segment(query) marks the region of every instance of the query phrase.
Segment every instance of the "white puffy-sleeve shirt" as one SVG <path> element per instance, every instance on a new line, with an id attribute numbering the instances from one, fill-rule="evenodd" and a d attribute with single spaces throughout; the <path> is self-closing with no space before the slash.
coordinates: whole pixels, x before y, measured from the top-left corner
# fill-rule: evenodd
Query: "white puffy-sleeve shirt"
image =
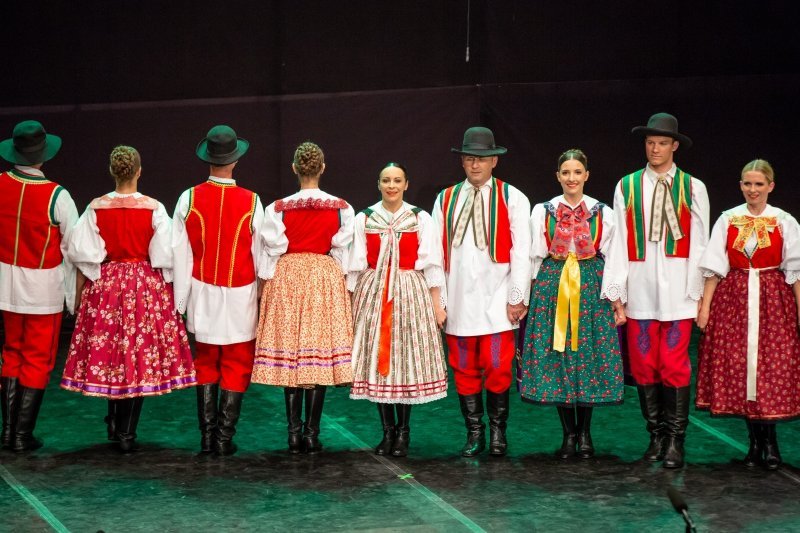
<path id="1" fill-rule="evenodd" d="M 267 206 L 259 234 L 262 247 L 259 260 L 258 277 L 265 280 L 273 279 L 278 259 L 288 250 L 289 241 L 286 235 L 286 227 L 283 222 L 281 214 L 275 212 L 275 202 Z M 348 250 L 353 237 L 354 209 L 348 204 L 346 208 L 340 209 L 340 227 L 331 240 L 331 248 L 329 255 L 337 261 L 341 267 L 344 275 L 348 270 Z M 303 189 L 283 199 L 284 202 L 295 200 L 317 199 L 324 200 L 336 200 L 340 199 L 319 189 Z"/>
<path id="2" fill-rule="evenodd" d="M 73 264 L 90 280 L 95 281 L 100 277 L 101 265 L 107 255 L 105 242 L 99 231 L 96 213 L 90 204 L 79 219 L 73 230 L 68 249 L 68 255 Z M 165 281 L 170 282 L 172 278 L 173 255 L 171 245 L 171 220 L 162 202 L 157 202 L 157 207 L 152 212 L 152 226 L 154 233 L 149 244 L 148 253 L 151 266 L 162 270 Z M 106 195 L 111 198 L 132 196 L 134 198 L 142 198 L 142 193 L 121 194 L 112 192 Z"/>
<path id="3" fill-rule="evenodd" d="M 461 246 L 451 248 L 449 270 L 446 275 L 448 314 L 445 330 L 447 334 L 459 336 L 473 336 L 490 334 L 515 329 L 519 326 L 510 322 L 507 315 L 507 304 L 528 304 L 531 284 L 530 269 L 530 252 L 531 240 L 529 219 L 531 210 L 529 201 L 523 193 L 509 184 L 508 212 L 512 244 L 509 263 L 493 263 L 487 249 L 481 250 L 476 247 L 471 229 L 468 227 Z M 437 197 L 432 214 L 437 230 L 437 242 L 443 243 L 444 219 L 440 202 Z M 480 188 L 484 205 L 484 222 L 487 233 L 489 221 L 489 197 L 494 181 L 490 180 Z M 459 213 L 472 186 L 467 180 L 462 188 L 455 206 L 455 212 Z"/>
<path id="4" fill-rule="evenodd" d="M 440 301 L 442 308 L 446 308 L 446 293 L 444 272 L 442 266 L 442 250 L 441 243 L 437 239 L 437 233 L 432 217 L 426 212 L 421 210 L 417 213 L 418 229 L 418 242 L 417 259 L 415 263 L 415 270 L 423 271 L 428 288 L 440 287 Z M 362 211 L 354 217 L 354 237 L 350 248 L 347 281 L 347 289 L 354 292 L 359 274 L 368 268 L 366 236 L 365 229 L 366 215 Z M 383 207 L 382 202 L 378 202 L 369 208 L 381 213 L 386 220 L 392 220 L 415 207 L 405 202 L 397 212 L 391 214 Z"/>
<path id="5" fill-rule="evenodd" d="M 186 328 L 194 333 L 197 341 L 209 344 L 225 345 L 248 341 L 255 338 L 257 323 L 257 281 L 240 287 L 224 287 L 205 283 L 192 277 L 194 259 L 185 224 L 185 220 L 189 209 L 190 189 L 181 194 L 173 215 L 172 232 L 172 246 L 174 257 L 174 277 L 173 286 L 175 295 L 176 307 L 179 313 L 186 313 Z M 256 194 L 256 203 L 251 223 L 252 238 L 251 251 L 254 267 L 257 271 L 261 247 L 258 230 L 263 223 L 264 212 L 260 199 Z M 235 180 L 210 176 L 210 180 L 220 183 L 235 184 Z"/>
<path id="6" fill-rule="evenodd" d="M 709 226 L 709 203 L 706 187 L 700 180 L 691 177 L 691 216 L 689 259 L 666 256 L 664 241 L 645 241 L 645 261 L 629 261 L 627 247 L 628 232 L 626 221 L 626 209 L 622 191 L 622 181 L 618 182 L 615 192 L 613 209 L 615 221 L 615 229 L 606 258 L 601 296 L 613 301 L 620 300 L 626 304 L 626 313 L 631 319 L 669 321 L 695 318 L 697 313 L 697 302 L 702 295 L 704 280 L 699 264 L 708 240 Z M 642 182 L 642 203 L 645 230 L 650 226 L 652 202 L 657 174 L 647 165 Z M 675 164 L 667 173 L 670 179 L 674 179 L 676 168 Z"/>
<path id="7" fill-rule="evenodd" d="M 63 312 L 65 304 L 69 313 L 74 314 L 75 291 L 75 281 L 76 271 L 68 256 L 68 248 L 73 228 L 78 219 L 78 212 L 74 202 L 67 190 L 62 188 L 56 199 L 53 209 L 54 219 L 58 224 L 61 237 L 60 249 L 63 259 L 61 264 L 53 268 L 39 269 L 16 266 L 0 262 L 0 309 L 21 314 L 51 314 Z M 26 174 L 41 177 L 46 177 L 41 170 L 31 167 L 16 165 L 17 169 Z"/>
<path id="8" fill-rule="evenodd" d="M 530 218 L 531 234 L 531 248 L 530 252 L 531 264 L 531 274 L 532 280 L 536 278 L 543 261 L 549 254 L 545 233 L 548 231 L 545 225 L 546 213 L 545 203 L 540 203 L 533 207 Z M 608 252 L 609 246 L 614 230 L 614 217 L 612 209 L 606 205 L 602 206 L 602 228 L 599 253 L 605 257 Z M 560 204 L 564 204 L 571 208 L 575 208 L 561 195 L 549 200 L 556 210 Z M 597 200 L 585 194 L 581 201 L 585 203 L 586 209 L 590 211 L 598 204 Z M 570 251 L 575 251 L 574 242 L 570 242 Z"/>
<path id="9" fill-rule="evenodd" d="M 747 205 L 744 204 L 723 212 L 717 220 L 712 230 L 710 239 L 700 262 L 700 266 L 705 276 L 716 275 L 723 278 L 727 276 L 730 267 L 727 250 L 727 237 L 730 218 L 734 216 L 752 216 L 747 209 Z M 800 278 L 800 228 L 797 221 L 793 216 L 779 208 L 768 205 L 759 217 L 776 217 L 783 238 L 781 270 L 784 272 L 787 284 L 792 284 Z M 745 244 L 745 252 L 751 256 L 757 245 L 757 238 L 754 232 Z"/>

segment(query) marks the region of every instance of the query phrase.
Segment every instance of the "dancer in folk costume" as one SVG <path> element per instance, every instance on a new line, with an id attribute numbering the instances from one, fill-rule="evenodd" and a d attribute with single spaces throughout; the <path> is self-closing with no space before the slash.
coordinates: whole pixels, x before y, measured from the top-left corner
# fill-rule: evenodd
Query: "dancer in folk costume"
<path id="1" fill-rule="evenodd" d="M 563 459 L 576 455 L 586 459 L 595 455 L 590 429 L 593 407 L 620 404 L 624 393 L 623 372 L 616 329 L 625 319 L 619 301 L 614 304 L 619 310 L 616 316 L 611 304 L 600 297 L 604 264 L 603 255 L 607 250 L 614 228 L 613 212 L 608 206 L 584 194 L 584 186 L 589 177 L 587 157 L 580 149 L 570 149 L 559 156 L 556 175 L 564 193 L 548 202 L 535 205 L 531 215 L 531 252 L 533 285 L 531 291 L 530 308 L 521 361 L 522 375 L 520 390 L 523 401 L 546 405 L 556 405 L 563 430 L 563 442 L 556 455 Z"/>
<path id="2" fill-rule="evenodd" d="M 501 456 L 507 452 L 506 427 L 509 411 L 509 388 L 511 384 L 511 366 L 515 351 L 515 330 L 527 312 L 527 302 L 530 292 L 530 202 L 519 190 L 493 176 L 499 155 L 506 153 L 506 148 L 495 145 L 493 131 L 482 127 L 472 127 L 465 132 L 461 148 L 452 148 L 453 152 L 460 154 L 466 180 L 444 190 L 438 195 L 433 211 L 439 238 L 443 245 L 448 304 L 445 330 L 449 361 L 455 373 L 455 382 L 467 431 L 467 441 L 461 451 L 462 456 L 473 457 L 486 448 L 482 389 L 486 387 L 490 434 L 490 455 Z"/>
<path id="3" fill-rule="evenodd" d="M 43 163 L 54 157 L 61 147 L 61 138 L 47 133 L 40 122 L 28 120 L 15 125 L 11 139 L 0 142 L 0 157 L 15 165 L 14 169 L 0 173 L 0 242 L 0 307 L 4 321 L 5 339 L 2 349 L 2 376 L 0 380 L 0 403 L 2 407 L 2 446 L 20 452 L 39 448 L 43 444 L 33 434 L 45 390 L 55 363 L 62 317 L 65 303 L 70 314 L 74 311 L 75 287 L 75 270 L 67 258 L 69 235 L 79 216 L 74 201 L 64 188 L 46 178 L 41 169 Z"/>
<path id="4" fill-rule="evenodd" d="M 705 184 L 674 165 L 674 153 L 680 146 L 691 147 L 691 139 L 679 132 L 677 118 L 664 112 L 650 116 L 647 126 L 634 127 L 632 133 L 644 136 L 648 166 L 621 179 L 614 195 L 615 232 L 606 259 L 602 295 L 612 301 L 626 304 L 624 311 L 627 317 L 627 340 L 632 374 L 637 384 L 642 413 L 650 436 L 650 444 L 642 457 L 649 462 L 663 461 L 664 468 L 678 468 L 684 465 L 684 441 L 688 421 L 691 369 L 688 352 L 693 320 L 697 315 L 704 287 L 699 262 L 708 239 L 709 205 Z"/>
<path id="5" fill-rule="evenodd" d="M 256 276 L 260 245 L 257 233 L 263 219 L 263 210 L 258 194 L 237 185 L 232 175 L 237 162 L 249 150 L 249 142 L 238 137 L 233 129 L 224 124 L 212 128 L 196 148 L 197 157 L 210 165 L 210 176 L 206 182 L 187 190 L 180 196 L 173 217 L 174 282 L 176 306 L 180 313 L 186 313 L 187 329 L 195 334 L 195 366 L 197 374 L 197 403 L 201 440 L 201 452 L 228 456 L 238 450 L 233 441 L 244 395 L 250 383 L 254 355 L 258 289 Z"/>
<path id="6" fill-rule="evenodd" d="M 426 212 L 403 201 L 409 183 L 406 168 L 397 163 L 388 163 L 381 171 L 377 184 L 383 199 L 356 215 L 354 238 L 349 257 L 348 289 L 353 291 L 353 309 L 355 320 L 355 333 L 353 349 L 353 385 L 349 396 L 354 399 L 367 399 L 377 403 L 383 429 L 383 438 L 374 451 L 379 455 L 407 456 L 409 441 L 411 405 L 429 402 L 445 397 L 448 379 L 440 330 L 446 318 L 443 290 L 445 279 L 441 263 L 442 255 L 433 220 Z"/>
<path id="7" fill-rule="evenodd" d="M 108 415 L 106 419 L 109 440 L 117 441 L 119 449 L 125 453 L 135 450 L 136 431 L 144 397 L 163 394 L 195 384 L 195 375 L 187 334 L 181 317 L 176 314 L 172 288 L 168 283 L 172 278 L 171 221 L 162 203 L 136 192 L 142 169 L 139 153 L 133 147 L 117 146 L 111 153 L 109 170 L 116 183 L 116 190 L 91 202 L 73 230 L 69 244 L 69 258 L 78 269 L 76 305 L 78 309 L 76 322 L 61 382 L 63 389 L 108 399 Z"/>
<path id="8" fill-rule="evenodd" d="M 748 466 L 762 464 L 769 470 L 777 469 L 782 461 L 777 442 L 776 423 L 800 416 L 800 339 L 798 335 L 798 318 L 800 306 L 800 227 L 791 215 L 767 203 L 769 194 L 774 188 L 774 171 L 767 161 L 756 159 L 743 167 L 740 184 L 746 203 L 724 212 L 714 225 L 709 242 L 700 264 L 706 277 L 703 301 L 696 323 L 706 331 L 700 343 L 696 401 L 697 408 L 710 410 L 711 414 L 743 417 L 747 425 L 750 446 L 743 463 Z"/>
<path id="9" fill-rule="evenodd" d="M 258 275 L 264 281 L 257 335 L 256 357 L 253 369 L 253 382 L 284 387 L 285 402 L 288 425 L 288 449 L 290 453 L 319 453 L 322 447 L 319 440 L 320 424 L 327 386 L 350 384 L 352 380 L 351 357 L 353 332 L 350 299 L 345 283 L 347 249 L 353 238 L 353 209 L 348 203 L 319 189 L 320 178 L 325 169 L 323 150 L 313 142 L 303 142 L 295 151 L 292 168 L 299 180 L 300 191 L 268 206 L 260 235 L 264 247 Z M 305 424 L 300 416 L 305 398 Z"/>

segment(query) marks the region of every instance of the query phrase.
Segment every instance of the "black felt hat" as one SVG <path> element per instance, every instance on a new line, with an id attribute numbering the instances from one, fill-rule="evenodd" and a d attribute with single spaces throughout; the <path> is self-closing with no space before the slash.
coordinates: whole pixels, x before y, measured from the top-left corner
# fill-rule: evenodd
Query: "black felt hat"
<path id="1" fill-rule="evenodd" d="M 18 123 L 13 129 L 12 138 L 0 142 L 0 157 L 14 164 L 27 165 L 33 165 L 45 162 L 53 158 L 61 148 L 62 142 L 60 137 L 47 133 L 41 123 L 32 119 Z"/>
<path id="2" fill-rule="evenodd" d="M 679 141 L 682 145 L 688 148 L 692 146 L 692 140 L 687 136 L 678 132 L 678 123 L 677 118 L 670 114 L 666 113 L 658 113 L 651 116 L 646 126 L 639 126 L 635 127 L 631 130 L 634 134 L 662 136 L 667 136 Z"/>
<path id="3" fill-rule="evenodd" d="M 496 146 L 493 133 L 490 129 L 483 127 L 472 127 L 465 131 L 461 148 L 451 148 L 451 151 L 459 154 L 481 156 L 492 156 L 504 154 L 508 151 L 505 147 Z"/>
<path id="4" fill-rule="evenodd" d="M 225 166 L 238 160 L 249 150 L 249 142 L 241 138 L 238 138 L 234 130 L 226 125 L 217 125 L 210 129 L 205 139 L 200 142 L 196 149 L 196 154 L 201 160 L 217 166 Z"/>

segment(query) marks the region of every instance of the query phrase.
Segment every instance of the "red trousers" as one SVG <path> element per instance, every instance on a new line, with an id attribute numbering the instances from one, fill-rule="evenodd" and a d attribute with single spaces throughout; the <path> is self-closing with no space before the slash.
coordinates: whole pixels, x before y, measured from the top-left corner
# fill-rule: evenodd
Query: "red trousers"
<path id="1" fill-rule="evenodd" d="M 5 341 L 3 348 L 2 377 L 17 377 L 20 385 L 36 389 L 45 389 L 49 381 L 50 374 L 54 368 L 62 320 L 62 313 L 38 315 L 34 314 L 21 314 L 8 311 L 2 311 L 5 331 Z"/>
<path id="2" fill-rule="evenodd" d="M 449 364 L 453 368 L 457 392 L 460 395 L 471 395 L 481 393 L 484 386 L 489 391 L 495 393 L 505 392 L 510 386 L 512 381 L 511 366 L 515 353 L 515 330 L 510 330 L 498 333 L 476 336 L 462 336 L 446 335 Z"/>
<path id="3" fill-rule="evenodd" d="M 638 320 L 628 318 L 627 323 L 627 342 L 631 374 L 638 385 L 663 384 L 670 387 L 684 387 L 690 385 L 691 367 L 688 351 L 692 328 L 692 319 L 663 322 L 652 320 Z"/>
<path id="4" fill-rule="evenodd" d="M 213 384 L 219 383 L 221 389 L 236 392 L 245 392 L 250 383 L 255 353 L 255 340 L 226 345 L 218 345 L 195 342 L 195 358 L 194 362 L 198 385 Z"/>

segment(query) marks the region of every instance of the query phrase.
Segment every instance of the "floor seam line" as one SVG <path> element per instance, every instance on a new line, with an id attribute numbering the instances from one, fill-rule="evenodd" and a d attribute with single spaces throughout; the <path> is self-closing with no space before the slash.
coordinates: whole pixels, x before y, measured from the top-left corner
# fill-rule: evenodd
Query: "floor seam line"
<path id="1" fill-rule="evenodd" d="M 13 476 L 13 474 L 2 465 L 0 465 L 0 475 L 9 487 L 22 497 L 22 499 L 36 511 L 42 519 L 46 522 L 56 531 L 60 533 L 69 533 L 69 531 L 52 513 L 44 504 Z"/>
<path id="2" fill-rule="evenodd" d="M 418 492 L 445 512 L 454 518 L 471 531 L 476 532 L 486 533 L 486 531 L 468 517 L 417 480 L 413 478 L 409 478 L 405 476 L 406 472 L 401 469 L 392 461 L 384 457 L 373 454 L 371 454 L 372 457 Z M 367 450 L 372 449 L 367 444 L 354 434 L 333 420 L 328 415 L 322 415 L 325 422 L 358 447 Z"/>

